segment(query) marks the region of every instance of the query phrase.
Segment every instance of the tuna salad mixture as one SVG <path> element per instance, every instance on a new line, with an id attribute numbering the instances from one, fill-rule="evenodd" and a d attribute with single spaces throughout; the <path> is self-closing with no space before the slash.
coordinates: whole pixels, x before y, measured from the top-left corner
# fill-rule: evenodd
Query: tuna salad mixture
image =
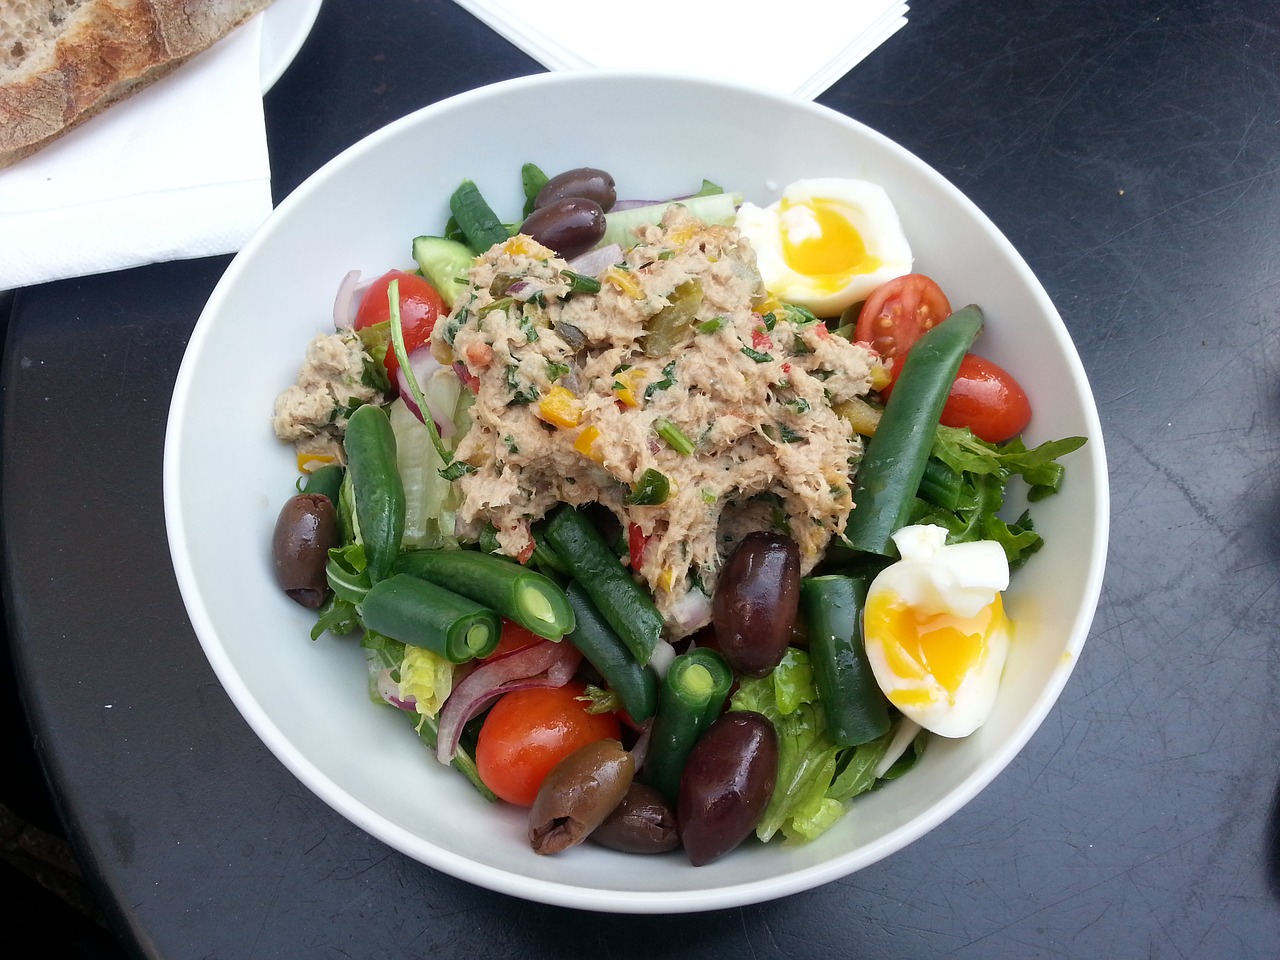
<path id="1" fill-rule="evenodd" d="M 374 386 L 373 361 L 356 332 L 349 330 L 317 335 L 308 346 L 297 381 L 277 397 L 272 421 L 275 434 L 279 439 L 296 444 L 300 465 L 308 460 L 343 463 L 342 439 L 350 413 L 364 403 L 381 404 L 384 398 L 382 392 Z"/>
<path id="2" fill-rule="evenodd" d="M 551 251 L 520 235 L 487 251 L 472 270 L 470 285 L 433 336 L 437 358 L 460 365 L 476 395 L 470 426 L 454 455 L 471 470 L 458 479 L 460 536 L 475 538 L 486 524 L 494 526 L 503 553 L 521 558 L 533 547 L 529 528 L 559 503 L 597 503 L 613 511 L 626 530 L 646 537 L 639 573 L 648 584 L 674 638 L 705 624 L 706 603 L 681 606 L 692 590 L 711 596 L 723 561 L 739 538 L 754 530 L 776 529 L 796 539 L 805 573 L 812 569 L 851 511 L 850 468 L 861 455 L 861 440 L 831 406 L 869 392 L 873 355 L 863 346 L 833 335 L 808 312 L 767 300 L 750 246 L 732 226 L 706 226 L 678 205 L 670 208 L 661 224 L 641 229 L 638 243 L 592 284 L 572 273 Z M 691 621 L 683 610 L 700 610 Z"/>

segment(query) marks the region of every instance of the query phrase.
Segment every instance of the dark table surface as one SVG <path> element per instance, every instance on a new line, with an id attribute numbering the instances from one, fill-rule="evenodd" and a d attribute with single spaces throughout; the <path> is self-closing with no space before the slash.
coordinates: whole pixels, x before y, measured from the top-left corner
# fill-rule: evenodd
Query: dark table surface
<path id="1" fill-rule="evenodd" d="M 220 688 L 187 622 L 170 567 L 161 504 L 161 452 L 170 393 L 190 330 L 228 258 L 170 263 L 21 290 L 13 298 L 3 365 L 3 512 L 7 614 L 15 666 L 31 727 L 62 817 L 112 922 L 129 948 L 146 957 L 825 957 L 1275 957 L 1280 954 L 1280 526 L 1280 25 L 1274 0 L 1078 0 L 916 0 L 907 27 L 818 99 L 904 144 L 964 190 L 1004 231 L 1043 281 L 1076 341 L 1099 403 L 1109 453 L 1114 516 L 1107 577 L 1091 638 L 1058 706 L 1010 767 L 968 807 L 910 847 L 844 880 L 773 903 L 687 917 L 590 915 L 508 899 L 433 871 L 371 839 L 309 794 L 258 741 Z M 474 86 L 542 69 L 451 2 L 327 0 L 302 53 L 265 101 L 277 201 L 348 144 L 417 107 Z"/>

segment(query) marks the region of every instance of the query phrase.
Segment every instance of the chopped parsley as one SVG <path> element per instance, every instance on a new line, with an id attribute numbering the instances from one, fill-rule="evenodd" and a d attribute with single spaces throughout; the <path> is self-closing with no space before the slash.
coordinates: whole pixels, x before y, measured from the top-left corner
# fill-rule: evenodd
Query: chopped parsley
<path id="1" fill-rule="evenodd" d="M 672 360 L 662 369 L 663 379 L 656 381 L 648 386 L 644 393 L 644 401 L 650 400 L 655 393 L 668 389 L 675 384 L 674 372 L 676 361 Z"/>

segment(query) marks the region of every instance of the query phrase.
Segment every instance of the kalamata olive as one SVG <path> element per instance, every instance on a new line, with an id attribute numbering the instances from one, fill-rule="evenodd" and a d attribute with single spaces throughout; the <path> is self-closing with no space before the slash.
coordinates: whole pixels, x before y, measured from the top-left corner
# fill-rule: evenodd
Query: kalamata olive
<path id="1" fill-rule="evenodd" d="M 721 571 L 712 602 L 713 623 L 718 647 L 735 670 L 748 676 L 762 677 L 779 664 L 791 638 L 799 604 L 800 566 L 798 547 L 791 538 L 767 531 L 749 533 L 732 552 Z"/>
<path id="2" fill-rule="evenodd" d="M 628 853 L 644 854 L 665 852 L 676 848 L 680 843 L 675 813 L 660 792 L 647 784 L 634 782 L 619 804 L 590 836 L 592 841 L 608 848 Z"/>
<path id="3" fill-rule="evenodd" d="M 303 606 L 313 609 L 319 608 L 325 599 L 327 588 L 326 567 L 328 550 L 338 544 L 338 528 L 336 514 L 332 500 L 322 494 L 305 493 L 292 496 L 282 507 L 274 529 L 272 551 L 277 581 L 286 594 Z"/>
<path id="4" fill-rule="evenodd" d="M 546 776 L 530 809 L 529 820 L 529 839 L 534 852 L 541 854 L 552 854 L 579 843 L 595 830 L 618 805 L 631 785 L 634 772 L 634 758 L 617 740 L 605 739 L 586 744 L 564 758 Z"/>
<path id="5" fill-rule="evenodd" d="M 778 745 L 776 730 L 764 715 L 750 711 L 733 711 L 719 717 L 696 743 L 688 758 L 681 780 L 677 804 L 677 814 L 682 843 L 692 865 L 699 866 L 711 862 L 735 848 L 756 828 L 768 804 L 777 779 Z"/>
<path id="6" fill-rule="evenodd" d="M 588 167 L 582 167 L 566 171 L 550 178 L 535 196 L 534 207 L 538 209 L 567 198 L 582 198 L 594 201 L 605 211 L 610 210 L 617 199 L 614 178 L 604 170 Z"/>
<path id="7" fill-rule="evenodd" d="M 593 200 L 577 197 L 562 199 L 533 211 L 521 226 L 520 231 L 552 250 L 565 259 L 571 259 L 587 251 L 599 241 L 605 232 L 606 224 L 604 213 L 600 205 Z"/>

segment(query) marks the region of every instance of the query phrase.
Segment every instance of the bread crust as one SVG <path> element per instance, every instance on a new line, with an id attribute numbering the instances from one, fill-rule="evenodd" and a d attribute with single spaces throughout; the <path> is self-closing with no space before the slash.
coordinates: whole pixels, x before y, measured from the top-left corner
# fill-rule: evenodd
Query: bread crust
<path id="1" fill-rule="evenodd" d="M 156 81 L 233 30 L 269 5 L 272 0 L 91 0 L 69 17 L 51 49 L 32 51 L 23 69 L 0 85 L 0 167 L 7 166 L 35 152 L 95 114 Z"/>

